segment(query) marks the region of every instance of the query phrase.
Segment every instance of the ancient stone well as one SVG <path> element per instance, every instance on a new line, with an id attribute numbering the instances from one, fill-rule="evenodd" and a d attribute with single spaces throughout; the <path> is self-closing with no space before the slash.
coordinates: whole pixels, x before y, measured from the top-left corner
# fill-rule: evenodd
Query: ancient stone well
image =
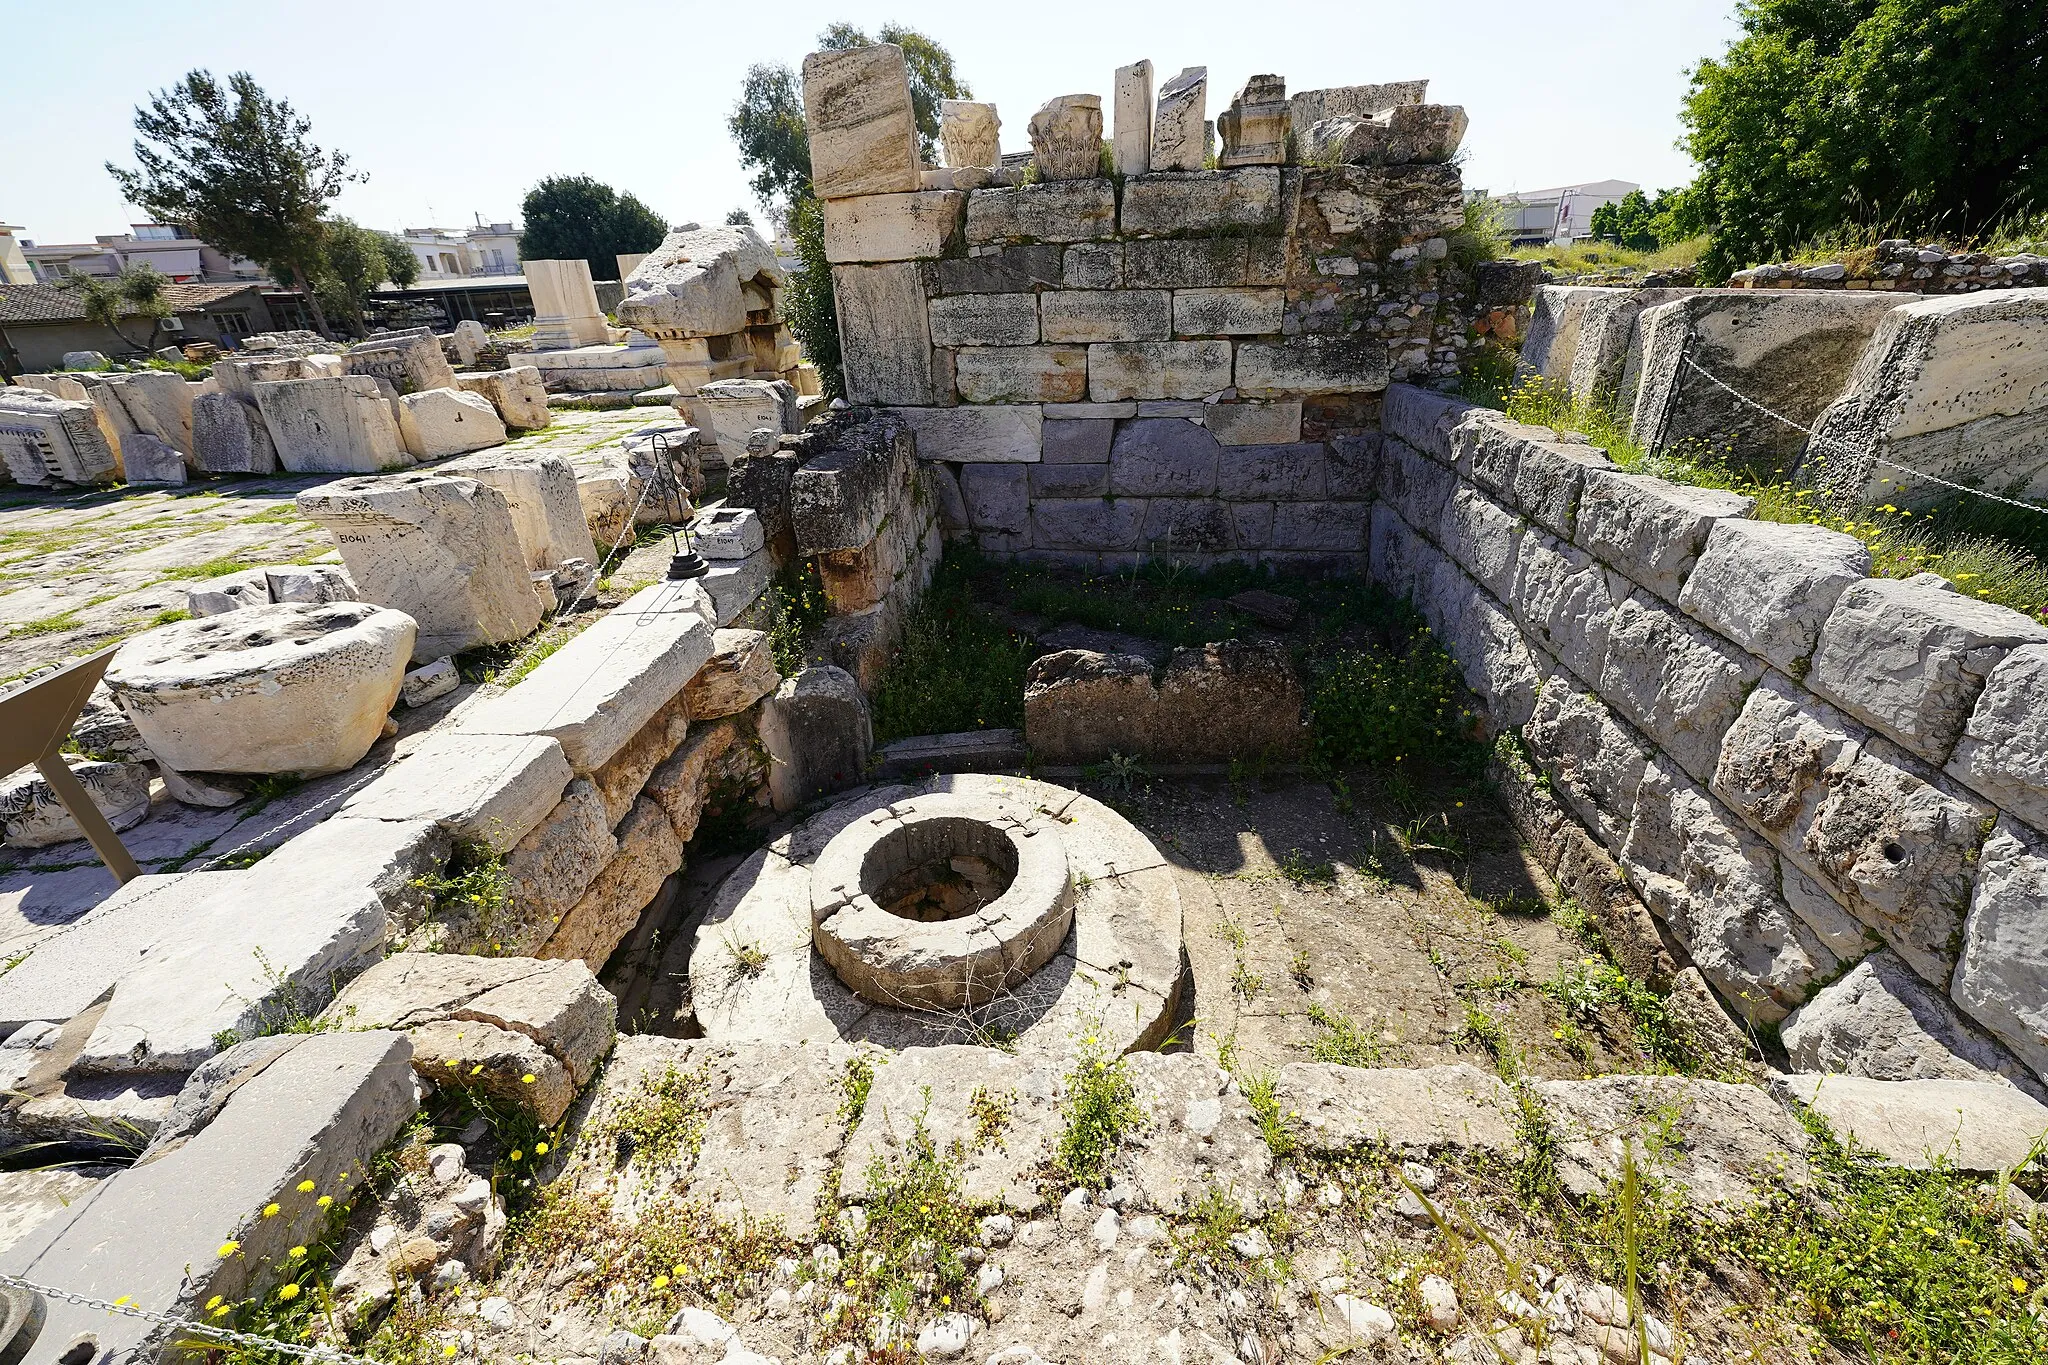
<path id="1" fill-rule="evenodd" d="M 882 788 L 830 808 L 749 859 L 722 885 L 699 932 L 690 970 L 696 1012 L 708 1036 L 718 1041 L 871 1041 L 895 1048 L 1014 1037 L 1020 1049 L 1061 1055 L 1091 1036 L 1113 1051 L 1157 1046 L 1168 1030 L 1181 986 L 1181 908 L 1170 870 L 1150 841 L 1114 811 L 1073 791 L 1028 779 L 969 774 L 936 778 L 928 786 Z"/>

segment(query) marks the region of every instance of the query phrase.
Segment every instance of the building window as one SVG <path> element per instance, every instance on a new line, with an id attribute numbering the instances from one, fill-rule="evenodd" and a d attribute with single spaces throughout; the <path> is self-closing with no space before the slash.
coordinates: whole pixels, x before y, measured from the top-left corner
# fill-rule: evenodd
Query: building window
<path id="1" fill-rule="evenodd" d="M 223 337 L 239 338 L 250 334 L 251 328 L 248 314 L 244 312 L 225 312 L 212 315 L 219 334 Z"/>

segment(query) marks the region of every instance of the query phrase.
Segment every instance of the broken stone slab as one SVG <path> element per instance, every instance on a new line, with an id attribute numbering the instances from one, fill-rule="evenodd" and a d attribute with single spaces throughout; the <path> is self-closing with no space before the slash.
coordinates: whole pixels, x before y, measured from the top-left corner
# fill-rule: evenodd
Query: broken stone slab
<path id="1" fill-rule="evenodd" d="M 370 820 L 337 813 L 279 845 L 269 856 L 284 855 L 279 867 L 290 867 L 309 880 L 333 879 L 347 885 L 367 887 L 383 902 L 395 938 L 412 933 L 434 908 L 433 880 L 449 865 L 454 837 L 432 820 Z"/>
<path id="2" fill-rule="evenodd" d="M 240 872 L 198 872 L 169 874 L 144 874 L 126 883 L 79 918 L 42 936 L 30 955 L 0 979 L 0 1029 L 10 1034 L 38 1021 L 58 1026 L 84 1012 L 105 995 L 114 983 L 136 967 L 162 929 L 164 912 L 180 912 L 204 902 L 242 876 Z"/>
<path id="3" fill-rule="evenodd" d="M 185 459 L 175 447 L 146 432 L 132 432 L 124 436 L 122 444 L 123 477 L 130 485 L 181 485 L 186 482 L 187 470 Z"/>
<path id="4" fill-rule="evenodd" d="M 415 459 L 434 460 L 502 444 L 506 438 L 506 428 L 487 396 L 451 387 L 430 389 L 401 396 L 396 407 L 402 441 Z"/>
<path id="5" fill-rule="evenodd" d="M 1054 1158 L 1064 1122 L 1058 1105 L 1064 1090 L 1063 1077 L 1049 1060 L 1024 1058 L 981 1047 L 943 1046 L 907 1050 L 876 1068 L 861 1121 L 847 1141 L 842 1157 L 842 1169 L 860 1178 L 878 1164 L 884 1173 L 917 1160 L 919 1133 L 930 1139 L 933 1151 L 947 1151 L 956 1141 L 962 1150 L 961 1188 L 968 1201 L 1030 1214 L 1044 1204 L 1033 1173 Z M 986 1137 L 983 1114 L 1002 1113 L 999 1142 Z M 847 1181 L 844 1196 L 858 1197 L 865 1181 Z"/>
<path id="6" fill-rule="evenodd" d="M 259 567 L 205 580 L 200 586 L 186 590 L 187 609 L 194 618 L 206 618 L 245 607 L 268 605 L 272 602 L 269 591 L 267 567 Z"/>
<path id="7" fill-rule="evenodd" d="M 994 168 L 1000 164 L 999 130 L 1000 122 L 995 105 L 964 100 L 940 100 L 939 107 L 944 164 L 948 167 Z"/>
<path id="8" fill-rule="evenodd" d="M 1036 658 L 1026 670 L 1025 734 L 1032 752 L 1040 763 L 1073 765 L 1097 762 L 1112 752 L 1136 755 L 1147 750 L 1158 721 L 1159 699 L 1151 662 L 1139 656 L 1099 653 L 1085 649 L 1065 649 Z"/>
<path id="9" fill-rule="evenodd" d="M 1116 69 L 1112 138 L 1112 167 L 1115 174 L 1124 177 L 1147 174 L 1151 168 L 1151 147 L 1154 100 L 1152 63 L 1147 59 Z"/>
<path id="10" fill-rule="evenodd" d="M 461 676 L 451 656 L 444 656 L 430 663 L 409 671 L 405 675 L 400 687 L 400 703 L 409 708 L 417 708 L 456 690 L 461 684 Z"/>
<path id="11" fill-rule="evenodd" d="M 1814 690 L 1933 764 L 1944 764 L 1968 723 L 1989 675 L 2011 648 L 2048 642 L 2048 626 L 2011 609 L 1919 584 L 1876 578 L 1850 586 L 1842 594 L 1822 630 L 1806 682 Z"/>
<path id="12" fill-rule="evenodd" d="M 410 1122 L 417 1105 L 406 1039 L 394 1033 L 361 1032 L 312 1035 L 241 1084 L 210 1123 L 177 1148 L 122 1172 L 47 1221 L 0 1258 L 0 1270 L 106 1300 L 123 1298 L 140 1308 L 180 1320 L 201 1318 L 206 1302 L 265 1298 L 291 1263 L 290 1247 L 316 1244 L 330 1222 L 322 1195 L 340 1203 L 370 1178 L 370 1161 Z M 43 1340 L 66 1344 L 89 1332 L 101 1351 L 152 1359 L 181 1340 L 175 1325 L 51 1302 Z"/>
<path id="13" fill-rule="evenodd" d="M 34 486 L 67 483 L 82 485 L 111 482 L 120 475 L 119 437 L 100 407 L 88 399 L 68 400 L 33 390 L 10 388 L 0 389 L 0 460 L 13 482 Z"/>
<path id="14" fill-rule="evenodd" d="M 456 386 L 454 375 L 439 340 L 423 327 L 373 336 L 350 347 L 344 359 L 345 374 L 366 376 L 389 383 L 400 397 Z"/>
<path id="15" fill-rule="evenodd" d="M 2011 1085 L 1944 1079 L 1889 1081 L 1858 1077 L 1796 1074 L 1776 1078 L 1773 1085 L 1826 1120 L 1835 1135 L 1909 1169 L 1930 1170 L 1937 1158 L 1947 1160 L 1965 1172 L 2005 1172 L 2027 1160 L 2048 1130 L 2048 1107 Z"/>
<path id="16" fill-rule="evenodd" d="M 1224 1191 L 1252 1216 L 1274 1205 L 1273 1157 L 1259 1129 L 1257 1117 L 1238 1085 L 1213 1062 L 1191 1053 L 1165 1054 L 1143 1051 L 1126 1054 L 1135 1099 L 1147 1118 L 1126 1136 L 1115 1162 L 1137 1188 L 1140 1207 L 1181 1216 L 1210 1188 Z"/>
<path id="17" fill-rule="evenodd" d="M 802 74 L 812 185 L 819 198 L 828 200 L 875 194 L 915 191 L 920 188 L 919 138 L 904 51 L 895 45 L 878 44 L 856 49 L 810 53 L 804 60 Z"/>
<path id="18" fill-rule="evenodd" d="M 1039 179 L 1046 181 L 1084 180 L 1099 175 L 1103 125 L 1101 98 L 1097 95 L 1081 94 L 1055 97 L 1040 108 L 1030 119 L 1029 132 Z"/>
<path id="19" fill-rule="evenodd" d="M 1979 854 L 1976 886 L 1963 931 L 1961 952 L 1951 987 L 1956 1004 L 2013 1049 L 2043 1080 L 2048 1080 L 2048 933 L 2044 933 L 2042 907 L 2048 904 L 2048 840 L 2009 816 L 2001 816 Z"/>
<path id="20" fill-rule="evenodd" d="M 551 737 L 436 731 L 414 751 L 347 800 L 339 814 L 366 819 L 434 821 L 456 838 L 489 845 L 500 853 L 508 852 L 555 807 L 574 775 L 559 743 Z"/>
<path id="21" fill-rule="evenodd" d="M 642 590 L 550 656 L 512 688 L 465 711 L 458 724 L 467 734 L 544 735 L 556 739 L 575 772 L 588 775 L 609 760 L 667 701 L 677 695 L 711 656 L 713 627 L 703 614 L 704 594 L 688 583 L 661 583 Z"/>
<path id="22" fill-rule="evenodd" d="M 1216 161 L 1219 169 L 1251 165 L 1283 165 L 1286 161 L 1290 114 L 1284 79 L 1275 75 L 1252 76 L 1233 99 L 1228 109 L 1216 119 L 1216 131 L 1222 144 Z"/>
<path id="23" fill-rule="evenodd" d="M 1374 114 L 1401 105 L 1420 105 L 1426 97 L 1428 81 L 1416 80 L 1324 89 L 1300 92 L 1290 99 L 1292 129 L 1298 139 L 1304 138 L 1313 125 L 1328 118 Z"/>
<path id="24" fill-rule="evenodd" d="M 485 645 L 522 639 L 540 623 L 543 605 L 533 591 L 509 501 L 496 489 L 469 478 L 423 472 L 376 479 L 344 479 L 298 493 L 297 506 L 304 516 L 330 529 L 365 600 L 402 610 L 419 624 L 412 660 L 422 662 Z"/>
<path id="25" fill-rule="evenodd" d="M 1878 1080 L 1944 1079 L 2014 1084 L 2041 1098 L 2038 1081 L 2000 1047 L 1978 1034 L 1939 991 L 1923 982 L 1892 954 L 1882 951 L 1870 955 L 1795 1011 L 1783 1026 L 1782 1035 L 1790 1064 L 1800 1072 L 1855 1075 Z"/>
<path id="26" fill-rule="evenodd" d="M 859 782 L 865 772 L 873 741 L 867 701 L 853 677 L 834 665 L 816 665 L 783 680 L 763 704 L 759 722 L 761 741 L 771 758 L 769 789 L 777 811 L 792 810 L 822 793 Z"/>
<path id="27" fill-rule="evenodd" d="M 1558 1172 L 1565 1190 L 1577 1198 L 1595 1197 L 1622 1180 L 1624 1144 L 1632 1146 L 1638 1167 L 1703 1208 L 1733 1210 L 1754 1202 L 1761 1192 L 1804 1188 L 1811 1180 L 1805 1157 L 1811 1141 L 1797 1120 L 1760 1087 L 1687 1078 L 1619 1075 L 1583 1080 L 1537 1081 L 1534 1086 L 1558 1141 Z"/>
<path id="28" fill-rule="evenodd" d="M 1450 163 L 1455 157 L 1469 123 L 1464 109 L 1459 106 L 1409 104 L 1363 115 L 1339 115 L 1310 125 L 1299 149 L 1303 159 L 1321 165 L 1397 166 Z"/>
<path id="29" fill-rule="evenodd" d="M 530 430 L 546 429 L 552 422 L 552 413 L 548 406 L 545 384 L 540 371 L 532 365 L 516 365 L 503 370 L 464 373 L 455 376 L 457 385 L 463 390 L 482 395 L 491 403 L 504 426 L 509 429 Z"/>
<path id="30" fill-rule="evenodd" d="M 501 448 L 443 463 L 438 472 L 470 478 L 496 489 L 505 497 L 529 570 L 554 569 L 575 558 L 594 564 L 599 558 L 578 496 L 575 469 L 561 456 Z"/>
<path id="31" fill-rule="evenodd" d="M 1444 1149 L 1475 1150 L 1510 1156 L 1520 1150 L 1519 1113 L 1513 1093 L 1496 1077 L 1466 1063 L 1411 1069 L 1364 1069 L 1329 1063 L 1293 1063 L 1281 1069 L 1274 1096 L 1304 1149 L 1319 1155 L 1341 1156 L 1367 1145 L 1418 1153 Z"/>
<path id="32" fill-rule="evenodd" d="M 775 690 L 781 680 L 767 634 L 761 631 L 720 629 L 714 633 L 712 653 L 684 689 L 685 706 L 692 720 L 712 720 L 742 712 Z"/>
<path id="33" fill-rule="evenodd" d="M 313 564 L 263 568 L 262 572 L 271 602 L 283 604 L 321 604 L 360 601 L 358 591 L 344 566 L 332 564 Z"/>
<path id="34" fill-rule="evenodd" d="M 0 845 L 13 848 L 39 848 L 86 837 L 46 779 L 35 768 L 25 768 L 0 782 Z M 68 767 L 116 832 L 132 828 L 150 814 L 149 771 L 142 763 L 90 760 L 74 763 L 66 759 Z"/>
<path id="35" fill-rule="evenodd" d="M 1684 487 L 1651 477 L 1592 468 L 1586 473 L 1576 513 L 1573 537 L 1579 545 L 1666 600 L 1676 602 L 1714 528 L 1720 520 L 1749 517 L 1756 505 L 1753 498 L 1720 490 Z"/>
<path id="36" fill-rule="evenodd" d="M 876 752 L 877 775 L 897 778 L 918 777 L 933 773 L 974 771 L 979 772 L 1021 770 L 1026 754 L 1022 730 L 994 729 L 911 737 L 881 746 Z"/>
<path id="37" fill-rule="evenodd" d="M 775 297 L 786 277 L 771 248 L 752 227 L 743 225 L 705 228 L 692 224 L 671 229 L 658 248 L 637 265 L 625 282 L 625 294 L 615 311 L 621 325 L 640 330 L 660 343 L 669 361 L 670 378 L 682 393 L 692 393 L 709 375 L 690 372 L 708 362 L 708 352 L 688 343 L 697 338 L 720 337 L 743 331 L 749 325 L 748 313 L 759 306 L 748 295 Z M 892 189 L 916 190 L 915 179 Z"/>
<path id="38" fill-rule="evenodd" d="M 1783 671 L 1803 671 L 1816 646 L 1823 626 L 1843 592 L 1868 576 L 1871 561 L 1867 546 L 1845 534 L 1810 525 L 1728 519 L 1715 522 L 1677 600 L 1684 612 Z"/>
<path id="39" fill-rule="evenodd" d="M 642 917 L 666 879 L 680 870 L 682 847 L 664 807 L 651 797 L 641 796 L 616 829 L 618 852 L 599 872 L 588 889 L 563 916 L 537 952 L 548 959 L 580 959 L 596 970 L 602 967 Z"/>
<path id="40" fill-rule="evenodd" d="M 369 473 L 408 466 L 415 461 L 405 448 L 392 407 L 371 376 L 351 375 L 341 377 L 257 381 L 251 388 L 283 468 L 295 473 Z"/>
<path id="41" fill-rule="evenodd" d="M 1949 775 L 2039 829 L 2048 829 L 2048 645 L 2029 644 L 2013 650 L 1991 669 L 1946 769 Z"/>
<path id="42" fill-rule="evenodd" d="M 1206 159 L 1206 110 L 1207 66 L 1187 67 L 1160 88 L 1152 124 L 1149 169 L 1155 171 L 1201 171 Z"/>
<path id="43" fill-rule="evenodd" d="M 118 1173 L 118 1167 L 87 1162 L 78 1162 L 0 1173 L 0 1233 L 0 1254 L 6 1251 L 34 1232 L 44 1221 L 88 1197 L 96 1185 Z"/>
<path id="44" fill-rule="evenodd" d="M 122 373 L 102 372 L 79 377 L 91 396 L 102 401 L 123 440 L 123 455 L 127 456 L 127 438 L 133 434 L 146 435 L 174 450 L 181 464 L 190 465 L 193 454 L 193 387 L 177 374 L 151 370 Z"/>
<path id="45" fill-rule="evenodd" d="M 226 615 L 170 624 L 132 641 L 122 649 L 106 673 L 106 683 L 160 762 L 185 772 L 322 774 L 342 771 L 357 763 L 380 737 L 386 717 L 397 699 L 417 631 L 407 614 L 357 601 L 316 605 L 288 604 L 249 607 Z"/>

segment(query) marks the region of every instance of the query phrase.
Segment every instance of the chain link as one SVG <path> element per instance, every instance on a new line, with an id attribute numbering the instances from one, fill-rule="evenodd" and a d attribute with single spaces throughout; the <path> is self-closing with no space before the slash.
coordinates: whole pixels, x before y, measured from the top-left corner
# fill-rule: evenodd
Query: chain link
<path id="1" fill-rule="evenodd" d="M 1833 447 L 1859 459 L 1869 453 L 1860 448 L 1834 438 L 1819 436 L 1811 429 L 1738 391 L 1689 356 L 1682 354 L 1680 358 L 1684 364 L 1747 406 L 1801 432 L 1814 442 Z M 1873 463 L 1950 489 L 2038 513 L 2048 514 L 2048 507 L 1973 488 L 1870 454 Z"/>
<path id="2" fill-rule="evenodd" d="M 264 1351 L 277 1352 L 332 1365 L 384 1365 L 374 1359 L 324 1347 L 301 1345 L 207 1324 L 188 1318 L 161 1313 L 129 1303 L 109 1302 L 72 1291 L 54 1288 L 0 1272 L 0 1285 L 31 1291 L 51 1300 L 171 1326 L 209 1340 Z"/>

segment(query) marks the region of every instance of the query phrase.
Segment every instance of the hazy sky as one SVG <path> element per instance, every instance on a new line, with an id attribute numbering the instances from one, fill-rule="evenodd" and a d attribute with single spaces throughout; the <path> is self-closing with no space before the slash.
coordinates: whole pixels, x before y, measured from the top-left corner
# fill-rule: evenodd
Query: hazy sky
<path id="1" fill-rule="evenodd" d="M 1149 57 L 1161 82 L 1188 64 L 1209 66 L 1211 117 L 1251 73 L 1280 73 L 1291 90 L 1428 77 L 1432 101 L 1465 105 L 1470 117 L 1466 184 L 1498 191 L 1616 177 L 1660 188 L 1690 179 L 1689 162 L 1674 146 L 1686 69 L 1733 36 L 1732 0 L 1582 0 L 1565 10 L 1502 0 L 1195 0 L 1137 5 L 1107 0 L 846 3 L 502 0 L 451 6 L 370 0 L 210 0 L 201 6 L 97 0 L 87 30 L 25 0 L 0 0 L 0 128 L 0 216 L 39 242 L 74 242 L 121 230 L 141 212 L 123 203 L 103 163 L 130 161 L 133 107 L 193 67 L 246 71 L 311 117 L 317 142 L 344 151 L 370 179 L 345 191 L 336 209 L 371 227 L 454 226 L 514 216 L 525 190 L 545 174 L 586 173 L 636 194 L 671 221 L 713 221 L 751 201 L 724 124 L 750 63 L 799 63 L 827 21 L 910 24 L 946 44 L 976 96 L 999 105 L 1006 151 L 1028 148 L 1027 119 L 1046 98 L 1074 92 L 1112 95 L 1115 66 Z"/>

